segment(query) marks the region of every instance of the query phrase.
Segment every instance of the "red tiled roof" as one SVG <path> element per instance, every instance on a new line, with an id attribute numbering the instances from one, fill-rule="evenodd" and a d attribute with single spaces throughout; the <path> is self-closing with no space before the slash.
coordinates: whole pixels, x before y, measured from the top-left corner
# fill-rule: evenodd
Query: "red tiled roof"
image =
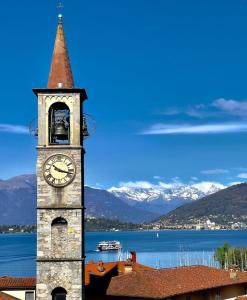
<path id="1" fill-rule="evenodd" d="M 0 289 L 3 290 L 6 288 L 13 289 L 19 288 L 20 289 L 35 289 L 36 283 L 36 279 L 32 277 L 25 277 L 21 278 L 15 277 L 9 277 L 3 276 L 5 277 L 0 277 Z"/>
<path id="2" fill-rule="evenodd" d="M 5 293 L 0 292 L 0 300 L 20 300 L 18 298 L 11 296 Z"/>
<path id="3" fill-rule="evenodd" d="M 59 17 L 59 22 L 56 36 L 54 49 L 50 72 L 48 82 L 48 88 L 58 88 L 58 83 L 62 83 L 63 84 L 62 88 L 74 88 L 74 84 L 72 72 L 66 44 L 62 21 L 62 17 Z"/>
<path id="4" fill-rule="evenodd" d="M 133 272 L 125 275 L 114 277 L 112 278 L 107 291 L 107 295 L 114 296 L 137 297 L 153 299 L 160 299 L 177 295 L 184 294 L 201 290 L 242 283 L 247 283 L 247 272 L 238 272 L 236 278 L 230 278 L 230 272 L 214 268 L 203 266 L 191 266 L 189 267 L 184 267 L 137 272 Z"/>
<path id="5" fill-rule="evenodd" d="M 105 275 L 115 268 L 117 269 L 118 274 L 124 274 L 126 265 L 126 262 L 122 261 L 118 261 L 120 262 L 107 262 L 102 264 L 104 270 L 103 272 L 98 269 L 100 263 L 98 261 L 97 263 L 93 262 L 89 263 L 85 265 L 85 285 L 88 285 L 90 282 L 90 275 L 99 276 L 101 277 Z M 137 263 L 131 263 L 133 270 L 133 271 L 138 272 L 142 270 L 153 270 L 153 268 Z"/>
<path id="6" fill-rule="evenodd" d="M 126 265 L 126 262 L 122 261 L 118 262 L 109 262 L 103 263 L 103 268 L 104 268 L 103 272 L 99 270 L 99 262 L 92 262 L 85 265 L 85 285 L 86 285 L 90 284 L 90 275 L 92 275 L 102 277 L 107 274 L 116 267 L 118 275 L 119 274 L 124 274 Z M 36 278 L 32 277 L 25 277 L 21 278 L 4 276 L 5 277 L 0 277 L 0 290 L 3 290 L 7 288 L 12 289 L 35 289 L 36 283 Z M 144 270 L 152 270 L 153 268 L 137 263 L 132 263 L 132 267 L 135 272 L 138 272 Z"/>

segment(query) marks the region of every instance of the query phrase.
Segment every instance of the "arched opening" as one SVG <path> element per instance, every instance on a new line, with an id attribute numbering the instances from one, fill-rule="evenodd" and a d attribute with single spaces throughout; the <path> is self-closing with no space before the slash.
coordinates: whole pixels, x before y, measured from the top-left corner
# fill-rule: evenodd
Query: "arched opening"
<path id="1" fill-rule="evenodd" d="M 70 144 L 70 112 L 69 108 L 65 103 L 61 102 L 57 102 L 53 104 L 52 104 L 50 108 L 49 109 L 49 144 L 53 144 L 57 145 L 62 144 Z"/>
<path id="2" fill-rule="evenodd" d="M 52 222 L 51 226 L 61 226 L 68 225 L 67 220 L 61 217 L 57 217 L 59 218 L 54 219 Z"/>
<path id="3" fill-rule="evenodd" d="M 61 287 L 58 287 L 54 289 L 51 294 L 52 296 L 52 300 L 66 300 L 66 297 L 67 293 L 65 289 Z"/>
<path id="4" fill-rule="evenodd" d="M 60 258 L 65 257 L 67 253 L 68 241 L 68 224 L 67 220 L 61 217 L 58 217 L 53 220 L 51 224 L 51 238 L 52 252 L 52 256 L 56 258 Z"/>

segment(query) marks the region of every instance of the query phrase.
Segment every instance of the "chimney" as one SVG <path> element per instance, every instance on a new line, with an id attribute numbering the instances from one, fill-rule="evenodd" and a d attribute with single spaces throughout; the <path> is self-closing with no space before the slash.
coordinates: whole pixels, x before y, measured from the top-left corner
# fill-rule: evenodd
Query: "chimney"
<path id="1" fill-rule="evenodd" d="M 103 261 L 99 261 L 97 268 L 98 271 L 100 272 L 104 272 L 105 270 L 104 264 Z"/>
<path id="2" fill-rule="evenodd" d="M 230 279 L 235 280 L 237 279 L 237 270 L 233 269 L 230 269 L 229 276 L 230 274 Z"/>
<path id="3" fill-rule="evenodd" d="M 130 251 L 131 255 L 131 261 L 134 263 L 138 262 L 137 261 L 136 256 L 136 251 Z"/>

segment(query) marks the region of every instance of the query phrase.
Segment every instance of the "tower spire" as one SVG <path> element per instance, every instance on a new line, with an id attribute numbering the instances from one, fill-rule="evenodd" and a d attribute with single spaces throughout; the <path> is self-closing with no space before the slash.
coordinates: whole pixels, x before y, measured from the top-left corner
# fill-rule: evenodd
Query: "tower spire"
<path id="1" fill-rule="evenodd" d="M 74 83 L 73 76 L 67 49 L 64 31 L 63 28 L 62 16 L 61 13 L 58 17 L 58 26 L 55 43 L 50 71 L 48 82 L 48 88 L 74 88 Z"/>

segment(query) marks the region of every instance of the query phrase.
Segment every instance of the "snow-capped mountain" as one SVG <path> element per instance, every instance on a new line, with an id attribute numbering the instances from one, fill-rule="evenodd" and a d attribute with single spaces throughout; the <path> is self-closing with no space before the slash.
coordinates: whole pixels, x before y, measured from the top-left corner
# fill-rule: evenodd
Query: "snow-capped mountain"
<path id="1" fill-rule="evenodd" d="M 196 183 L 189 185 L 179 183 L 165 184 L 161 182 L 157 185 L 153 185 L 148 183 L 142 182 L 135 183 L 122 183 L 120 187 L 113 187 L 107 190 L 116 196 L 130 205 L 144 209 L 150 211 L 162 214 L 170 211 L 181 205 L 197 200 L 205 196 L 216 192 L 220 190 L 225 188 L 225 186 L 221 184 L 213 182 L 204 182 Z"/>

